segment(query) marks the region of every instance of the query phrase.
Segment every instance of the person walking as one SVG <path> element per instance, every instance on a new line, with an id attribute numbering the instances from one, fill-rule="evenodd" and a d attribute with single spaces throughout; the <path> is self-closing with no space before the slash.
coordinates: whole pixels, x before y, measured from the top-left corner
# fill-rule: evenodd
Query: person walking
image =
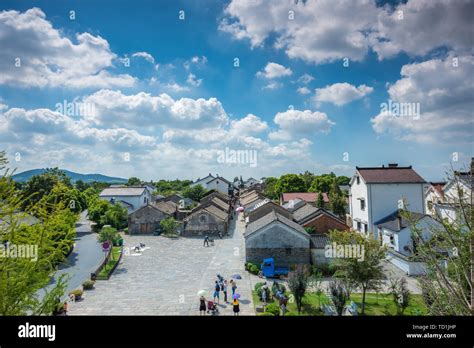
<path id="1" fill-rule="evenodd" d="M 264 307 L 266 305 L 267 301 L 267 291 L 268 289 L 266 281 L 262 287 L 262 302 L 264 303 Z"/>
<path id="2" fill-rule="evenodd" d="M 224 299 L 225 303 L 228 303 L 227 296 L 227 280 L 224 280 L 222 287 L 222 290 L 224 294 Z"/>
<path id="3" fill-rule="evenodd" d="M 235 292 L 237 288 L 236 282 L 233 280 L 231 280 L 232 296 L 235 295 Z"/>
<path id="4" fill-rule="evenodd" d="M 238 299 L 235 298 L 233 301 L 233 308 L 234 316 L 239 315 L 240 310 L 239 303 Z"/>
<path id="5" fill-rule="evenodd" d="M 206 246 L 210 247 L 209 246 L 209 237 L 207 234 L 204 239 L 203 247 Z"/>
<path id="6" fill-rule="evenodd" d="M 215 289 L 213 297 L 214 302 L 216 302 L 216 298 L 217 298 L 217 302 L 219 305 L 219 297 L 220 287 L 218 282 L 216 279 L 215 284 Z"/>
<path id="7" fill-rule="evenodd" d="M 200 315 L 205 315 L 206 311 L 206 301 L 203 295 L 202 297 L 201 295 L 200 300 L 200 308 L 199 306 Z"/>

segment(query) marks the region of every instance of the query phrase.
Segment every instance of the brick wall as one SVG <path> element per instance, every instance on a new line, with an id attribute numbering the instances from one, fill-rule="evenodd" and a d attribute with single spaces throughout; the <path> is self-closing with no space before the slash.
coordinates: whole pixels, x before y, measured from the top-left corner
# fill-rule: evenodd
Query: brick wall
<path id="1" fill-rule="evenodd" d="M 312 227 L 315 229 L 315 233 L 318 233 L 325 234 L 334 229 L 341 230 L 349 230 L 348 226 L 334 219 L 329 216 L 323 214 L 318 218 L 303 225 L 305 227 Z"/>

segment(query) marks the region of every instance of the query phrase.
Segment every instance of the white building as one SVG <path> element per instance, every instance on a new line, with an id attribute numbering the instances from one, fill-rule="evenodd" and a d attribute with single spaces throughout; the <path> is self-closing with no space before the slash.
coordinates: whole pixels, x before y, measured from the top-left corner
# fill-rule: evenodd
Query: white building
<path id="1" fill-rule="evenodd" d="M 388 166 L 376 167 L 356 167 L 356 172 L 350 182 L 349 207 L 350 212 L 348 221 L 347 222 L 353 229 L 366 234 L 372 233 L 375 239 L 379 238 L 378 232 L 375 222 L 389 215 L 398 209 L 405 208 L 412 212 L 425 214 L 424 194 L 426 182 L 422 177 L 413 170 L 411 166 L 407 167 L 399 167 L 398 164 L 389 164 Z"/>
<path id="2" fill-rule="evenodd" d="M 100 193 L 99 197 L 112 203 L 121 202 L 127 209 L 129 214 L 148 204 L 148 203 L 152 201 L 152 193 L 148 187 L 142 186 L 121 186 L 113 185 L 107 188 L 106 188 Z"/>
<path id="3" fill-rule="evenodd" d="M 219 175 L 214 176 L 210 173 L 209 175 L 201 179 L 197 179 L 194 183 L 191 184 L 191 186 L 201 185 L 202 186 L 207 190 L 211 190 L 213 189 L 218 191 L 226 195 L 228 195 L 230 190 L 232 190 L 232 184 L 224 178 L 219 176 Z"/>
<path id="4" fill-rule="evenodd" d="M 431 239 L 431 229 L 439 227 L 439 223 L 434 220 L 431 216 L 417 213 L 410 213 L 410 222 L 398 209 L 391 214 L 376 222 L 378 233 L 382 238 L 382 244 L 388 247 L 387 259 L 397 267 L 404 271 L 407 275 L 420 275 L 426 272 L 425 264 L 416 260 L 413 256 L 416 251 L 416 243 L 414 243 L 412 236 L 414 224 L 421 233 L 423 240 Z"/>

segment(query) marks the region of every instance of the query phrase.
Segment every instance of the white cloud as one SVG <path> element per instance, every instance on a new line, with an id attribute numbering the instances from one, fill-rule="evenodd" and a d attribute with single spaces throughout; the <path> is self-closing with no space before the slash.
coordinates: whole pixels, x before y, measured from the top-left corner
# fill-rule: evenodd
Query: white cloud
<path id="1" fill-rule="evenodd" d="M 305 111 L 295 110 L 288 110 L 284 112 L 278 112 L 274 118 L 274 123 L 280 126 L 278 130 L 269 134 L 269 138 L 273 140 L 288 140 L 294 138 L 300 138 L 306 136 L 310 137 L 316 133 L 329 133 L 331 127 L 336 124 L 329 119 L 325 113 L 317 111 L 303 110 Z"/>
<path id="2" fill-rule="evenodd" d="M 275 90 L 280 88 L 284 85 L 282 83 L 274 81 L 268 83 L 261 88 L 264 90 Z"/>
<path id="3" fill-rule="evenodd" d="M 238 135 L 244 135 L 257 134 L 262 132 L 268 129 L 268 125 L 267 122 L 263 121 L 257 116 L 252 114 L 248 114 L 248 115 L 241 119 L 237 120 L 232 120 L 230 124 L 230 133 Z"/>
<path id="4" fill-rule="evenodd" d="M 474 126 L 474 120 L 472 116 L 474 88 L 473 80 L 465 77 L 474 75 L 474 59 L 470 56 L 457 57 L 457 67 L 453 66 L 453 56 L 451 55 L 444 59 L 434 59 L 418 63 L 404 65 L 401 70 L 402 78 L 388 88 L 388 93 L 392 103 L 410 103 L 409 105 L 419 105 L 420 115 L 413 114 L 404 116 L 398 116 L 389 110 L 383 110 L 371 120 L 374 131 L 378 134 L 390 134 L 400 139 L 421 142 L 440 142 L 446 143 L 461 142 L 472 142 L 472 130 Z"/>
<path id="5" fill-rule="evenodd" d="M 187 79 L 187 83 L 195 87 L 199 87 L 201 85 L 202 81 L 202 79 L 198 79 L 195 74 L 189 73 Z"/>
<path id="6" fill-rule="evenodd" d="M 318 103 L 325 102 L 329 102 L 339 106 L 343 105 L 355 100 L 360 99 L 371 93 L 373 90 L 373 88 L 362 84 L 357 87 L 348 83 L 344 82 L 345 83 L 337 83 L 321 88 L 316 89 L 314 99 Z"/>
<path id="7" fill-rule="evenodd" d="M 307 87 L 303 86 L 304 87 L 299 87 L 297 90 L 298 93 L 304 95 L 310 94 L 311 92 Z"/>
<path id="8" fill-rule="evenodd" d="M 307 84 L 314 80 L 314 77 L 311 75 L 306 73 L 304 74 L 298 78 L 298 82 L 305 84 Z"/>
<path id="9" fill-rule="evenodd" d="M 279 77 L 289 76 L 292 74 L 292 70 L 281 65 L 277 63 L 272 62 L 268 62 L 263 71 L 259 71 L 256 75 L 263 78 L 270 79 L 281 78 Z"/>
<path id="10" fill-rule="evenodd" d="M 101 90 L 91 95 L 83 98 L 83 102 L 89 103 L 95 106 L 95 115 L 86 115 L 85 120 L 90 124 L 104 126 L 129 126 L 133 127 L 155 129 L 163 126 L 178 127 L 188 129 L 224 125 L 228 123 L 228 117 L 220 102 L 216 98 L 202 99 L 181 98 L 176 100 L 164 93 L 157 96 L 142 92 L 132 95 L 125 95 L 121 91 L 105 90 Z"/>
<path id="11" fill-rule="evenodd" d="M 190 59 L 185 61 L 183 64 L 186 70 L 189 70 L 193 64 L 198 67 L 202 67 L 207 64 L 208 60 L 206 56 L 195 56 Z"/>
<path id="12" fill-rule="evenodd" d="M 248 39 L 252 48 L 264 45 L 271 37 L 276 38 L 271 43 L 275 48 L 284 50 L 289 57 L 319 64 L 340 60 L 347 57 L 352 61 L 362 61 L 372 47 L 382 59 L 403 51 L 415 55 L 423 55 L 435 48 L 446 46 L 460 53 L 472 51 L 472 26 L 470 13 L 474 13 L 474 1 L 452 1 L 408 0 L 406 4 L 388 5 L 378 7 L 375 1 L 369 0 L 352 1 L 336 0 L 310 0 L 291 3 L 287 0 L 274 0 L 270 2 L 262 0 L 248 1 L 233 0 L 225 7 L 224 16 L 218 28 L 238 40 Z M 403 20 L 398 20 L 399 11 L 403 11 Z M 294 18 L 290 19 L 289 10 L 294 11 Z M 433 26 L 434 17 L 437 24 Z"/>
<path id="13" fill-rule="evenodd" d="M 149 62 L 154 64 L 155 62 L 155 61 L 154 57 L 150 54 L 146 52 L 137 52 L 133 54 L 132 53 L 132 57 L 140 57 L 144 59 Z"/>
<path id="14" fill-rule="evenodd" d="M 11 11 L 4 11 L 0 12 L 0 69 L 0 84 L 22 87 L 61 87 L 78 88 L 95 87 L 104 88 L 112 86 L 118 86 L 129 87 L 135 85 L 135 78 L 127 74 L 114 75 L 106 69 L 113 68 L 113 62 L 117 57 L 110 49 L 109 43 L 100 36 L 94 36 L 88 33 L 75 34 L 75 43 L 65 36 L 62 31 L 54 28 L 46 18 L 44 12 L 37 8 L 32 8 L 25 12 Z M 20 67 L 16 65 L 19 61 Z"/>

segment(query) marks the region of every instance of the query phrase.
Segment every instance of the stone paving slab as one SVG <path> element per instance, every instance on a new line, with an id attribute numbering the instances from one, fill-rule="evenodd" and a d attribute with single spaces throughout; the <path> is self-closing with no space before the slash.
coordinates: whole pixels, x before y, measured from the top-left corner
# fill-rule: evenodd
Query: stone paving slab
<path id="1" fill-rule="evenodd" d="M 184 238 L 172 239 L 161 236 L 124 236 L 125 247 L 132 247 L 141 242 L 148 247 L 139 255 L 125 255 L 112 276 L 108 281 L 97 281 L 94 290 L 84 292 L 84 299 L 69 306 L 69 315 L 199 315 L 199 298 L 196 293 L 200 290 L 207 291 L 211 300 L 217 272 L 228 279 L 233 274 L 240 274 L 243 278 L 237 281 L 237 291 L 241 296 L 240 305 L 241 315 L 255 315 L 251 292 L 251 283 L 249 275 L 244 269 L 245 251 L 243 234 L 244 222 L 233 220 L 230 229 L 230 237 L 215 240 L 215 246 L 203 247 L 203 240 L 198 238 Z M 233 315 L 232 305 L 223 303 L 223 295 L 221 291 L 220 315 Z M 231 291 L 229 286 L 229 301 Z"/>

